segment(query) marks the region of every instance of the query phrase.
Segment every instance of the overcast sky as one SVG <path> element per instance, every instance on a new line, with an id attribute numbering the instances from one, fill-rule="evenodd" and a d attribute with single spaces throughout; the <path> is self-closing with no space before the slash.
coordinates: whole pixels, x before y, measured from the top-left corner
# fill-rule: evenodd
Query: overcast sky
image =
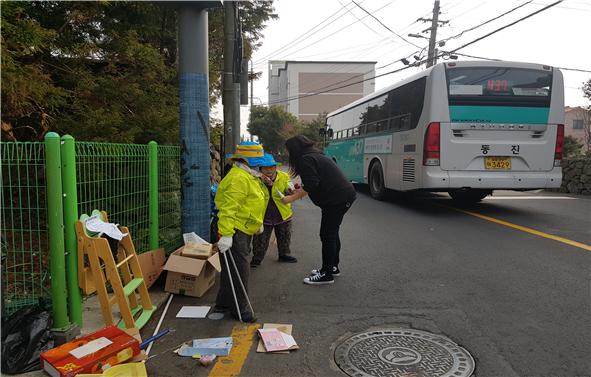
<path id="1" fill-rule="evenodd" d="M 381 21 L 382 25 L 350 0 L 278 0 L 273 3 L 279 19 L 269 22 L 263 33 L 262 47 L 253 54 L 254 70 L 264 73 L 262 78 L 254 83 L 254 104 L 266 104 L 268 100 L 268 60 L 359 61 L 376 61 L 377 75 L 404 67 L 399 59 L 418 52 L 429 44 L 427 39 L 408 37 L 409 32 L 419 34 L 431 25 L 416 20 L 421 17 L 432 18 L 433 0 L 354 0 L 363 8 Z M 553 66 L 591 71 L 591 55 L 590 40 L 591 0 L 566 0 L 559 4 L 458 51 L 469 55 L 513 61 L 541 63 Z M 440 19 L 450 22 L 437 30 L 437 41 L 444 40 L 483 23 L 523 4 L 521 8 L 485 25 L 448 40 L 442 49 L 452 50 L 532 13 L 555 1 L 548 0 L 440 0 Z M 565 104 L 572 106 L 586 105 L 587 101 L 582 95 L 581 87 L 583 82 L 591 78 L 591 73 L 563 70 L 565 85 Z M 398 73 L 376 78 L 376 91 L 421 70 L 423 68 L 411 68 Z M 248 117 L 248 105 L 243 110 L 242 130 L 244 134 Z M 458 60 L 475 60 L 461 56 Z"/>

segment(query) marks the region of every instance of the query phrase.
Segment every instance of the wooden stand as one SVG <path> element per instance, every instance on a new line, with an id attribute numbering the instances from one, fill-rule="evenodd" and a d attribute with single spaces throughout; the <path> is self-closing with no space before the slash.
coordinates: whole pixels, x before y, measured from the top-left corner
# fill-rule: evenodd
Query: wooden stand
<path id="1" fill-rule="evenodd" d="M 117 303 L 123 320 L 117 327 L 124 328 L 143 327 L 157 308 L 152 305 L 135 250 L 128 228 L 120 226 L 120 230 L 124 233 L 129 233 L 119 243 L 116 264 L 108 240 L 96 234 L 89 234 L 85 227 L 85 222 L 88 216 L 84 214 L 76 224 L 76 229 L 78 241 L 78 271 L 87 287 L 91 287 L 88 283 L 91 279 L 98 295 L 104 320 L 106 326 L 115 324 L 111 307 Z M 107 290 L 107 282 L 111 287 L 114 294 L 110 296 Z M 84 266 L 84 254 L 88 259 L 90 268 Z M 105 212 L 100 212 L 101 220 L 106 221 L 107 217 Z M 98 211 L 93 211 L 93 215 L 98 214 Z M 139 295 L 140 304 L 136 295 Z"/>

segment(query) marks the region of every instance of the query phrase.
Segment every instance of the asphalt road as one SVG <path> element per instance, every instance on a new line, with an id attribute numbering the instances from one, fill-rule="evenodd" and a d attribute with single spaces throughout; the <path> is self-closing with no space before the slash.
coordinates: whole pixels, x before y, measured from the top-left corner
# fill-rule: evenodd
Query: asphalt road
<path id="1" fill-rule="evenodd" d="M 293 323 L 293 334 L 301 349 L 288 355 L 256 354 L 256 340 L 244 356 L 223 361 L 227 370 L 241 370 L 240 376 L 344 376 L 334 363 L 333 350 L 340 342 L 354 334 L 372 329 L 407 327 L 445 335 L 469 351 L 476 361 L 475 376 L 591 376 L 591 253 L 576 243 L 591 244 L 591 198 L 549 193 L 525 193 L 501 192 L 477 205 L 456 210 L 457 206 L 445 195 L 400 196 L 381 203 L 371 199 L 366 190 L 360 189 L 358 199 L 346 216 L 342 228 L 341 276 L 330 286 L 306 286 L 301 280 L 320 263 L 319 210 L 307 199 L 296 204 L 292 250 L 299 259 L 297 264 L 276 263 L 276 250 L 274 245 L 260 267 L 251 273 L 250 296 L 260 323 Z M 161 327 L 176 330 L 155 344 L 147 365 L 151 376 L 194 376 L 221 375 L 218 369 L 200 367 L 194 359 L 177 357 L 170 350 L 180 343 L 193 338 L 229 336 L 238 323 L 227 318 L 219 321 L 175 319 L 175 315 L 182 305 L 205 305 L 214 303 L 215 288 L 201 299 L 175 296 Z M 144 336 L 153 332 L 159 313 L 143 331 Z M 500 224 L 474 215 L 483 215 L 506 222 Z M 506 224 L 515 224 L 528 229 L 512 228 Z"/>

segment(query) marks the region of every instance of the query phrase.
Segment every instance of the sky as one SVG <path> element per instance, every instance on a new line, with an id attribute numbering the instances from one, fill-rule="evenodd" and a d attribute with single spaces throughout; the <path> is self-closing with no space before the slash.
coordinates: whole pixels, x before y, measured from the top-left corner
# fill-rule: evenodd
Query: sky
<path id="1" fill-rule="evenodd" d="M 418 18 L 431 18 L 434 0 L 354 0 L 359 6 L 350 0 L 277 0 L 273 3 L 279 19 L 269 21 L 263 32 L 262 45 L 253 55 L 254 72 L 262 72 L 262 78 L 254 83 L 254 105 L 266 104 L 268 100 L 268 60 L 339 61 L 376 61 L 376 76 L 405 66 L 399 60 L 428 46 L 428 39 L 408 37 L 408 33 L 430 36 L 420 32 L 431 25 L 418 20 Z M 588 25 L 591 18 L 591 0 L 566 0 L 559 4 L 458 51 L 462 53 L 487 58 L 538 63 L 559 67 L 585 70 L 590 72 L 563 70 L 565 89 L 565 105 L 570 106 L 581 106 L 589 103 L 582 95 L 581 84 L 591 78 L 591 51 L 589 47 L 591 32 Z M 440 0 L 440 20 L 450 21 L 437 29 L 437 41 L 446 39 L 483 23 L 523 4 L 520 8 L 496 20 L 448 40 L 442 49 L 452 50 L 532 13 L 555 1 L 552 0 Z M 424 65 L 376 78 L 376 90 L 386 87 L 424 69 Z M 243 106 L 241 114 L 242 134 L 246 133 L 249 106 Z M 460 56 L 458 60 L 477 60 Z M 361 7 L 378 19 L 371 17 Z"/>

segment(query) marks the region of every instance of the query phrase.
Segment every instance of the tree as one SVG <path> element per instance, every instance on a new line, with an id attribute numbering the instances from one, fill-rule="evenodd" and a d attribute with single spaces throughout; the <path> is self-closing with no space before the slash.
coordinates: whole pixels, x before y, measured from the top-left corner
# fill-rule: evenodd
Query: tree
<path id="1" fill-rule="evenodd" d="M 260 142 L 262 143 L 267 153 L 279 155 L 285 154 L 285 149 L 284 145 L 286 139 L 293 135 L 299 123 L 296 117 L 279 106 L 271 106 L 270 108 L 263 106 L 252 106 L 250 121 L 247 126 L 249 133 L 258 137 Z"/>
<path id="2" fill-rule="evenodd" d="M 323 141 L 323 137 L 320 133 L 320 130 L 326 128 L 326 113 L 322 114 L 319 114 L 317 118 L 309 122 L 305 122 L 299 127 L 298 133 L 303 135 L 315 142 L 315 146 L 321 150 L 324 148 Z"/>
<path id="3" fill-rule="evenodd" d="M 4 2 L 2 6 L 1 25 L 2 70 L 2 138 L 13 140 L 41 140 L 48 131 L 71 134 L 79 140 L 130 142 L 142 143 L 153 140 L 163 143 L 178 143 L 179 124 L 177 62 L 177 17 L 175 8 L 166 2 L 88 2 L 33 1 L 29 2 Z M 256 0 L 248 3 L 241 3 L 246 57 L 259 46 L 265 22 L 276 17 L 271 2 Z M 223 53 L 223 9 L 210 11 L 210 99 L 213 106 L 219 94 Z"/>

